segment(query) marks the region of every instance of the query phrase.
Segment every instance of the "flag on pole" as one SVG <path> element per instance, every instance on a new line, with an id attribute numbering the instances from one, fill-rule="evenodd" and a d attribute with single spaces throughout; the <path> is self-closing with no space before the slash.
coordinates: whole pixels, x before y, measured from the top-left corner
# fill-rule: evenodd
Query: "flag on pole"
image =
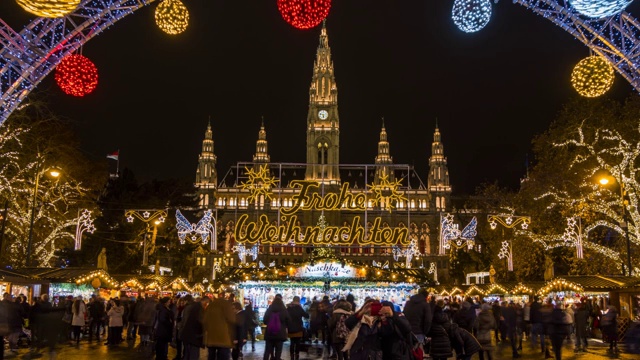
<path id="1" fill-rule="evenodd" d="M 107 155 L 106 157 L 109 159 L 118 160 L 119 160 L 119 150 L 116 151 L 112 153 L 108 154 Z"/>

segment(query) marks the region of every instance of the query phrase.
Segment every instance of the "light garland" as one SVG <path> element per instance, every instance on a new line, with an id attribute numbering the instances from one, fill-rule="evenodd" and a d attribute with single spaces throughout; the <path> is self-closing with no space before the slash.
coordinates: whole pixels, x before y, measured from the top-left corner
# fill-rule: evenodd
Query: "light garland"
<path id="1" fill-rule="evenodd" d="M 71 13 L 78 7 L 82 0 L 16 0 L 16 3 L 28 12 L 41 17 L 50 18 L 60 18 Z"/>
<path id="2" fill-rule="evenodd" d="M 461 30 L 468 33 L 477 32 L 486 26 L 490 20 L 492 11 L 491 3 L 490 0 L 455 0 L 452 9 L 452 18 L 456 26 Z"/>
<path id="3" fill-rule="evenodd" d="M 79 97 L 89 94 L 94 91 L 98 83 L 98 72 L 96 66 L 87 58 L 79 54 L 73 54 L 64 57 L 57 66 L 54 77 L 57 84 L 66 94 Z"/>
<path id="4" fill-rule="evenodd" d="M 155 21 L 158 27 L 167 34 L 176 35 L 185 31 L 189 22 L 189 12 L 185 5 L 179 0 L 164 0 L 156 7 L 155 14 Z"/>
<path id="5" fill-rule="evenodd" d="M 534 292 L 534 290 L 528 287 L 521 283 L 520 283 L 510 292 L 513 294 L 533 294 Z"/>
<path id="6" fill-rule="evenodd" d="M 301 29 L 309 29 L 318 25 L 328 16 L 331 6 L 331 0 L 277 0 L 277 7 L 285 21 L 296 28 Z"/>
<path id="7" fill-rule="evenodd" d="M 199 240 L 206 245 L 210 240 L 215 243 L 216 237 L 216 231 L 214 226 L 211 221 L 213 217 L 212 214 L 212 210 L 207 210 L 197 224 L 190 223 L 178 209 L 176 212 L 176 226 L 180 243 L 185 244 L 187 238 L 192 243 L 198 242 Z M 212 251 L 216 247 L 212 245 Z"/>
<path id="8" fill-rule="evenodd" d="M 75 245 L 74 250 L 80 250 L 82 241 L 82 235 L 85 231 L 92 234 L 97 230 L 93 224 L 93 220 L 91 217 L 91 211 L 85 208 L 82 212 L 81 216 L 78 217 L 76 228 L 75 241 Z"/>
<path id="9" fill-rule="evenodd" d="M 583 15 L 591 18 L 598 19 L 616 15 L 623 11 L 633 0 L 568 0 L 569 3 L 574 10 Z"/>
<path id="10" fill-rule="evenodd" d="M 548 283 L 538 291 L 538 295 L 543 296 L 547 295 L 553 291 L 564 291 L 569 290 L 578 293 L 584 292 L 584 289 L 578 284 L 573 283 L 566 280 L 562 278 L 557 278 Z"/>
<path id="11" fill-rule="evenodd" d="M 611 87 L 615 77 L 615 73 L 613 68 L 607 60 L 600 56 L 590 56 L 580 61 L 575 67 L 571 75 L 571 82 L 576 91 L 582 96 L 589 97 L 597 97 L 602 95 L 608 91 Z"/>
<path id="12" fill-rule="evenodd" d="M 104 280 L 111 287 L 117 287 L 119 286 L 119 282 L 114 279 L 110 276 L 103 270 L 98 270 L 90 273 L 84 276 L 79 277 L 75 281 L 78 285 L 82 283 L 84 283 L 93 279 L 98 278 Z"/>

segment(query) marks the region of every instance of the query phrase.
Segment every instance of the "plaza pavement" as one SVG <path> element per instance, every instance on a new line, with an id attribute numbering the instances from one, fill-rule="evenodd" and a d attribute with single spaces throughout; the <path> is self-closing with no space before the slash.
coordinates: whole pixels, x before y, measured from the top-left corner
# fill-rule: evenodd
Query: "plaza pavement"
<path id="1" fill-rule="evenodd" d="M 44 359 L 73 360 L 102 360 L 155 359 L 151 352 L 152 346 L 142 347 L 138 341 L 124 342 L 118 346 L 109 347 L 104 345 L 102 341 L 90 343 L 83 339 L 79 346 L 71 345 L 59 345 L 55 354 L 51 358 L 46 350 L 39 353 L 33 354 L 26 348 L 21 348 L 16 355 L 5 351 L 5 359 Z M 640 354 L 627 354 L 622 343 L 619 354 L 607 354 L 608 345 L 604 344 L 600 340 L 590 339 L 588 352 L 574 353 L 572 345 L 565 343 L 562 358 L 569 360 L 622 359 L 640 359 Z M 307 352 L 301 352 L 300 360 L 328 360 L 328 350 L 320 344 L 311 344 Z M 249 345 L 245 347 L 244 360 L 262 360 L 264 348 L 264 341 L 258 341 L 256 345 L 256 351 L 252 352 Z M 522 359 L 545 359 L 538 346 L 534 349 L 530 343 L 523 343 Z M 498 344 L 494 353 L 494 359 L 512 359 L 510 344 Z M 286 342 L 283 349 L 282 360 L 289 360 L 288 347 L 288 342 Z M 176 349 L 169 347 L 169 360 L 173 359 L 176 353 Z M 200 360 L 207 360 L 206 350 L 202 350 Z M 478 359 L 478 355 L 474 355 L 473 359 Z"/>

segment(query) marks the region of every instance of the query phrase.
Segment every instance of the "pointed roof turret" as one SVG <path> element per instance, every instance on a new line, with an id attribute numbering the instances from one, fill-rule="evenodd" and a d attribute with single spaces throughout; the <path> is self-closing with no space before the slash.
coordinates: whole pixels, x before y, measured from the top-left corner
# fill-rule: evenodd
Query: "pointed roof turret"
<path id="1" fill-rule="evenodd" d="M 321 105 L 337 104 L 337 88 L 334 73 L 333 63 L 331 59 L 331 50 L 329 46 L 326 25 L 324 21 L 321 31 L 319 44 L 317 50 L 313 73 L 312 82 L 310 89 L 310 104 Z"/>
<path id="2" fill-rule="evenodd" d="M 261 125 L 258 136 L 258 139 L 256 143 L 256 152 L 253 158 L 253 163 L 266 163 L 270 162 L 270 157 L 268 154 L 268 144 L 266 138 L 266 132 L 264 122 L 264 115 L 261 121 Z"/>

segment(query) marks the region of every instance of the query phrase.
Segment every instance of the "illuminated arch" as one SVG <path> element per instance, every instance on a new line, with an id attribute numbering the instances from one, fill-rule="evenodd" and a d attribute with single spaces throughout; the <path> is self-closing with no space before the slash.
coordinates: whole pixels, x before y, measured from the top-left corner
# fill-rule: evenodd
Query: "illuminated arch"
<path id="1" fill-rule="evenodd" d="M 156 0 L 84 0 L 75 12 L 65 17 L 56 19 L 38 18 L 34 20 L 18 33 L 0 19 L 0 38 L 2 45 L 0 52 L 0 126 L 28 95 L 58 64 L 64 56 L 71 54 L 88 41 L 119 20 L 139 9 L 154 2 Z M 567 0 L 512 0 L 517 3 L 548 19 L 577 38 L 594 52 L 608 59 L 615 68 L 636 90 L 640 92 L 640 77 L 638 73 L 640 34 L 640 23 L 625 11 L 613 17 L 596 20 L 582 17 L 568 6 Z"/>

